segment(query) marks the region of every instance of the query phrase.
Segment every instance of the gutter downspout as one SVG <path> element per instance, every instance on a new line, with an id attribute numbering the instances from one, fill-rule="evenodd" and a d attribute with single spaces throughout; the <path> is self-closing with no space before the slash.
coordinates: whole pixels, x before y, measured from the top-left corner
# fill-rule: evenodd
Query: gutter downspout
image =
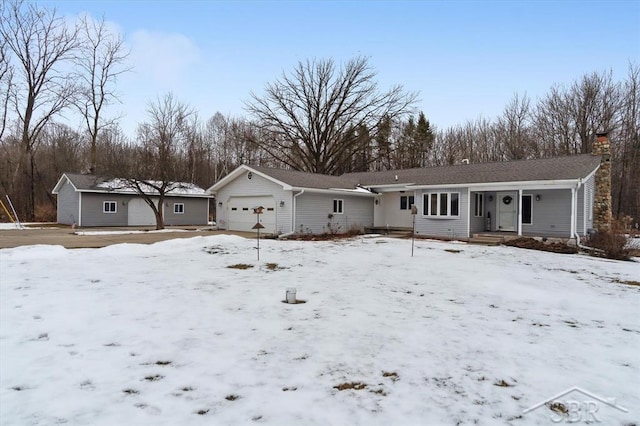
<path id="1" fill-rule="evenodd" d="M 291 221 L 292 223 L 292 229 L 289 233 L 282 234 L 277 237 L 280 239 L 286 238 L 296 233 L 295 228 L 296 205 L 296 198 L 301 195 L 304 194 L 305 190 L 303 188 L 302 190 L 293 196 L 292 217 Z"/>

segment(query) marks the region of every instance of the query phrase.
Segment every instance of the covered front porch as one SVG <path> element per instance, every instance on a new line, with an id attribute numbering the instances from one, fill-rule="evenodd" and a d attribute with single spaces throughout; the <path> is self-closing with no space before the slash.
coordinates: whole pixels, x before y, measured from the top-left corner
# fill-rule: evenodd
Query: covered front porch
<path id="1" fill-rule="evenodd" d="M 577 197 L 575 188 L 470 188 L 469 236 L 482 233 L 501 234 L 513 236 L 532 236 L 566 238 L 573 238 L 576 230 L 576 213 Z"/>

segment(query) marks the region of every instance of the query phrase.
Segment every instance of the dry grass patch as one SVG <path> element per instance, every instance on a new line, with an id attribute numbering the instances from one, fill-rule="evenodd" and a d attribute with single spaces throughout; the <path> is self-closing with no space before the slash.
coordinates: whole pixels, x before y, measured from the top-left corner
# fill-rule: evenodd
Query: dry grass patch
<path id="1" fill-rule="evenodd" d="M 226 400 L 230 401 L 234 401 L 240 398 L 240 396 L 234 394 L 230 394 L 225 397 Z"/>
<path id="2" fill-rule="evenodd" d="M 360 382 L 345 382 L 345 383 L 338 385 L 334 386 L 333 388 L 337 389 L 340 391 L 352 389 L 355 390 L 362 390 L 366 388 L 367 384 Z"/>
<path id="3" fill-rule="evenodd" d="M 248 269 L 253 268 L 253 265 L 246 264 L 242 264 L 236 264 L 228 266 L 226 267 L 228 268 L 235 269 L 244 270 Z"/>
<path id="4" fill-rule="evenodd" d="M 640 286 L 640 281 L 630 280 L 626 280 L 616 279 L 612 281 L 615 283 L 633 286 Z"/>
<path id="5" fill-rule="evenodd" d="M 391 372 L 383 371 L 382 374 L 383 377 L 389 378 L 394 381 L 395 381 L 399 380 L 399 376 L 397 372 Z"/>

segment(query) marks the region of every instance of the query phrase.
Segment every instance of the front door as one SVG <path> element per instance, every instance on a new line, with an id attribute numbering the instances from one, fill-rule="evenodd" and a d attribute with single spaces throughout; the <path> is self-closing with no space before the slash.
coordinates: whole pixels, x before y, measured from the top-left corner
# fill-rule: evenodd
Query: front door
<path id="1" fill-rule="evenodd" d="M 502 231 L 515 231 L 517 224 L 517 192 L 498 192 L 497 195 L 498 199 L 497 208 L 498 213 L 497 222 L 497 230 Z"/>

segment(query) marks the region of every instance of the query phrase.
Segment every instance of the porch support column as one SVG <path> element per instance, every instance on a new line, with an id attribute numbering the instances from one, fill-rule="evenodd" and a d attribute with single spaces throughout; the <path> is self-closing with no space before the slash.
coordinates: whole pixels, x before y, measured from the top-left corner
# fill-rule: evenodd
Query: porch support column
<path id="1" fill-rule="evenodd" d="M 570 230 L 570 234 L 569 238 L 574 238 L 574 237 L 576 233 L 576 204 L 577 206 L 576 197 L 576 188 L 572 187 L 571 190 L 571 209 Z"/>
<path id="2" fill-rule="evenodd" d="M 518 193 L 518 217 L 517 230 L 518 236 L 522 236 L 522 200 L 523 190 L 519 188 Z"/>

